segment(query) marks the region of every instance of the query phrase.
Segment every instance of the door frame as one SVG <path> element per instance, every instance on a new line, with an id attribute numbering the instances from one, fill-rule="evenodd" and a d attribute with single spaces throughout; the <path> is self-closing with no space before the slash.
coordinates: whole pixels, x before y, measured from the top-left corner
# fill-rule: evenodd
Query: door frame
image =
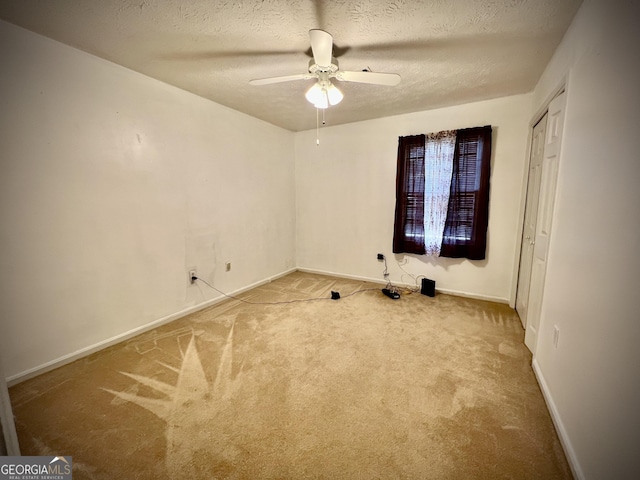
<path id="1" fill-rule="evenodd" d="M 20 452 L 13 413 L 7 385 L 6 379 L 2 365 L 2 360 L 0 357 L 0 455 L 19 456 Z"/>

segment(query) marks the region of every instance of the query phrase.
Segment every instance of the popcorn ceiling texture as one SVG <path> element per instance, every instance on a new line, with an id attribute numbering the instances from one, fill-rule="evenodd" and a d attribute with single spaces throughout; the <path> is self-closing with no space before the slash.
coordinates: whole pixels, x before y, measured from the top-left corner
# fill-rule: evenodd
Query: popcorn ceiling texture
<path id="1" fill-rule="evenodd" d="M 346 95 L 344 101 L 327 112 L 328 124 L 332 125 L 465 103 L 527 92 L 532 90 L 580 5 L 581 0 L 359 0 L 313 1 L 303 0 L 225 1 L 195 0 L 111 0 L 98 2 L 22 0 L 0 0 L 0 18 L 245 113 L 294 131 L 315 128 L 315 110 L 302 96 L 313 80 L 256 87 L 248 84 L 249 79 L 303 73 L 308 67 L 309 29 L 320 28 L 332 33 L 338 53 L 347 50 L 338 58 L 341 69 L 399 73 L 402 77 L 401 85 L 391 87 L 336 82 Z"/>
<path id="2" fill-rule="evenodd" d="M 15 386 L 10 390 L 23 455 L 73 455 L 74 479 L 333 479 L 571 479 L 571 474 L 533 371 L 518 315 L 506 305 L 445 295 L 431 297 L 405 292 L 399 301 L 383 296 L 380 285 L 297 272 L 241 295 L 251 302 L 286 302 L 294 299 L 323 298 L 313 302 L 266 305 L 227 301 Z M 330 291 L 340 291 L 342 299 L 330 300 Z"/>

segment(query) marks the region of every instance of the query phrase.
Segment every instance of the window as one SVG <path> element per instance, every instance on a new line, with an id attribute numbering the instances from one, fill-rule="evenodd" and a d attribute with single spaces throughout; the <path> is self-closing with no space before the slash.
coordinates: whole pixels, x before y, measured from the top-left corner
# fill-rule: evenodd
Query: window
<path id="1" fill-rule="evenodd" d="M 427 254 L 476 260 L 485 259 L 488 216 L 489 185 L 491 150 L 491 126 L 487 126 L 427 135 L 399 137 L 396 191 L 396 206 L 393 248 L 394 253 Z M 456 138 L 453 144 L 452 135 Z"/>

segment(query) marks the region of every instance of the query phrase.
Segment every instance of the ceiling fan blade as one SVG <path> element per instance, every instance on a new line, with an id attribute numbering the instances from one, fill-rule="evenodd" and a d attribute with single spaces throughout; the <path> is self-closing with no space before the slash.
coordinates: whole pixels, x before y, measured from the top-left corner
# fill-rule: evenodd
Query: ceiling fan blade
<path id="1" fill-rule="evenodd" d="M 383 73 L 363 71 L 344 71 L 338 70 L 335 75 L 335 78 L 341 81 L 372 84 L 379 85 L 394 86 L 400 83 L 401 79 L 400 75 L 392 73 Z"/>
<path id="2" fill-rule="evenodd" d="M 332 54 L 337 60 L 353 48 L 349 46 L 340 46 L 333 42 L 332 50 Z M 311 46 L 304 52 L 307 57 L 313 58 L 313 52 Z"/>
<path id="3" fill-rule="evenodd" d="M 330 67 L 332 62 L 333 39 L 330 34 L 322 30 L 317 29 L 313 29 L 309 31 L 311 46 L 315 63 L 321 67 Z"/>
<path id="4" fill-rule="evenodd" d="M 249 84 L 254 85 L 264 85 L 284 82 L 298 80 L 302 80 L 306 79 L 315 78 L 316 76 L 307 72 L 306 74 L 299 74 L 284 76 L 274 77 L 259 79 L 254 79 L 249 81 Z"/>

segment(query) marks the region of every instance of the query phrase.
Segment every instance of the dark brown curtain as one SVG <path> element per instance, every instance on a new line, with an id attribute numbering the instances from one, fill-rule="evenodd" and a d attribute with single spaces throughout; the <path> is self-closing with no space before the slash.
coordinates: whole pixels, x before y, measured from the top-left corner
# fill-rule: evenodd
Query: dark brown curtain
<path id="1" fill-rule="evenodd" d="M 485 126 L 458 130 L 455 148 L 451 191 L 440 256 L 481 260 L 485 258 L 487 229 L 488 225 L 488 213 L 490 178 L 491 146 L 492 126 Z"/>
<path id="2" fill-rule="evenodd" d="M 424 198 L 425 176 L 425 135 L 416 135 L 414 136 L 399 137 L 397 164 L 396 205 L 394 229 L 393 248 L 393 253 L 408 253 L 425 254 L 424 233 Z"/>

